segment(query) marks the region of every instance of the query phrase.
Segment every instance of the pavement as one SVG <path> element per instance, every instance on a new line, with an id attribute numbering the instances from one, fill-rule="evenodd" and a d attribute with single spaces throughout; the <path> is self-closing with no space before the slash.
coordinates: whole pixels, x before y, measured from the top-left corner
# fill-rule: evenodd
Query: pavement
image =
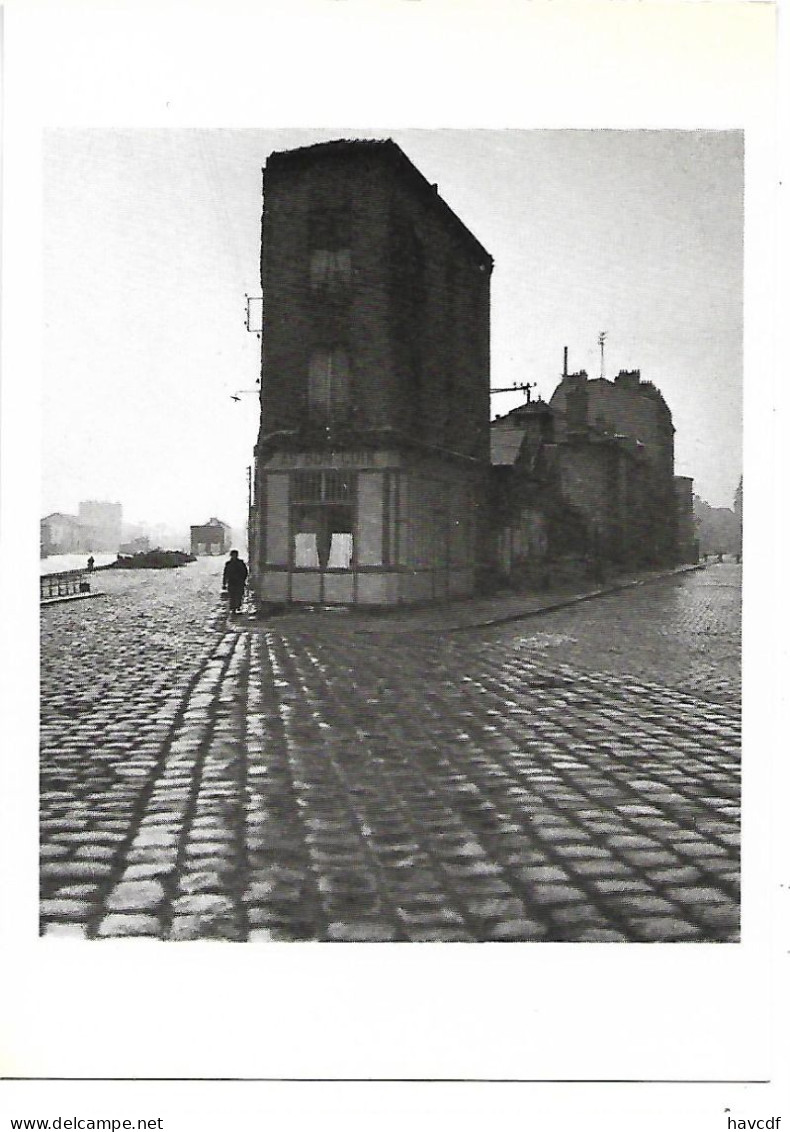
<path id="1" fill-rule="evenodd" d="M 318 617 L 356 632 L 386 633 L 391 632 L 447 632 L 501 625 L 547 612 L 552 612 L 599 597 L 701 569 L 700 565 L 689 565 L 661 571 L 647 571 L 634 575 L 616 576 L 594 585 L 577 582 L 537 592 L 501 592 L 489 597 L 455 600 L 438 606 L 406 607 L 368 612 L 350 607 L 317 607 L 302 611 L 295 609 L 271 616 L 270 622 L 289 628 L 315 626 Z M 240 626 L 253 627 L 257 619 L 252 611 L 248 611 L 244 619 L 236 623 Z"/>
<path id="2" fill-rule="evenodd" d="M 229 619 L 218 595 L 221 561 L 203 560 L 177 571 L 104 573 L 105 600 L 42 609 L 41 794 L 41 930 L 44 935 L 96 939 L 146 937 L 161 940 L 499 942 L 736 942 L 739 933 L 740 567 L 727 563 L 669 577 L 621 579 L 609 593 L 517 595 L 377 618 L 355 614 L 290 614 L 262 623 L 251 616 Z"/>

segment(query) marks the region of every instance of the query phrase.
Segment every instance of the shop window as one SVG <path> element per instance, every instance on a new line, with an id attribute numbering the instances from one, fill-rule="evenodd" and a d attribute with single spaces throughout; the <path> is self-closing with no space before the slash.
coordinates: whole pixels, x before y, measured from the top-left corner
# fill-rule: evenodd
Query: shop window
<path id="1" fill-rule="evenodd" d="M 333 569 L 347 569 L 351 567 L 353 555 L 353 513 L 351 507 L 343 505 L 306 505 L 300 504 L 293 507 L 294 555 L 294 566 L 298 568 Z"/>
<path id="2" fill-rule="evenodd" d="M 295 473 L 292 478 L 292 496 L 295 502 L 322 502 L 322 491 L 323 473 L 319 471 L 300 471 Z"/>
<path id="3" fill-rule="evenodd" d="M 348 350 L 340 344 L 316 349 L 311 355 L 309 365 L 308 396 L 308 406 L 310 418 L 315 423 L 335 423 L 344 419 L 348 413 L 350 394 L 350 364 Z"/>
<path id="4" fill-rule="evenodd" d="M 347 501 L 351 499 L 352 487 L 350 475 L 341 471 L 333 470 L 323 472 L 323 500 L 328 503 L 338 503 Z"/>
<path id="5" fill-rule="evenodd" d="M 353 498 L 353 474 L 339 470 L 328 470 L 324 471 L 300 471 L 293 473 L 291 489 L 294 502 L 309 503 L 313 502 L 338 503 L 349 501 Z"/>
<path id="6" fill-rule="evenodd" d="M 293 565 L 298 568 L 331 569 L 347 569 L 351 567 L 354 549 L 353 530 L 353 515 L 354 483 L 353 474 L 339 470 L 294 472 L 292 479 L 292 493 Z"/>

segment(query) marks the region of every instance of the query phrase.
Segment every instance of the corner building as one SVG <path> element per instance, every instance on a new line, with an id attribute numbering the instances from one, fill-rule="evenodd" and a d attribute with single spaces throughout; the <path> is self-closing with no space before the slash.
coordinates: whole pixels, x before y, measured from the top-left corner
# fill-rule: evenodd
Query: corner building
<path id="1" fill-rule="evenodd" d="M 252 581 L 259 602 L 384 606 L 445 600 L 475 592 L 483 538 L 481 515 L 488 471 L 489 301 L 492 258 L 393 141 L 338 141 L 270 155 L 265 168 L 261 269 L 263 304 L 261 423 L 257 444 L 250 529 Z"/>

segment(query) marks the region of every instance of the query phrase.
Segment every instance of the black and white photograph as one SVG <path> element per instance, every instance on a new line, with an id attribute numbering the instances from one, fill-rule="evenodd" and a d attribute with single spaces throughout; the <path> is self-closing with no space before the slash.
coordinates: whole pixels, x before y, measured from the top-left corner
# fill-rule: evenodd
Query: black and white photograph
<path id="1" fill-rule="evenodd" d="M 786 1001 L 787 902 L 782 701 L 786 660 L 778 585 L 788 553 L 781 490 L 787 393 L 779 379 L 784 159 L 777 150 L 776 4 L 739 1 L 283 0 L 103 5 L 8 1 L 3 14 L 2 662 L 0 1094 L 16 1128 L 166 1128 L 478 1129 L 481 1124 L 616 1132 L 780 1127 L 787 1082 L 777 1004 Z"/>
<path id="2" fill-rule="evenodd" d="M 45 303 L 41 550 L 41 921 L 43 934 L 62 937 L 371 942 L 733 942 L 739 940 L 740 666 L 743 135 L 737 131 L 420 131 L 352 133 L 92 130 L 48 132 L 44 140 Z"/>

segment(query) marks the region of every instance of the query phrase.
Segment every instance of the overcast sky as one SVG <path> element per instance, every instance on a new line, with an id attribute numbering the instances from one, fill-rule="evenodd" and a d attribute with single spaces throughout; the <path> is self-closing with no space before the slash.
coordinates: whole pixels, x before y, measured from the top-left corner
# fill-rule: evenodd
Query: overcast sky
<path id="1" fill-rule="evenodd" d="M 605 375 L 636 367 L 663 391 L 676 426 L 676 473 L 695 477 L 695 490 L 715 506 L 730 506 L 741 471 L 743 158 L 741 134 L 732 132 L 413 130 L 93 130 L 48 130 L 44 146 L 44 250 L 43 511 L 75 511 L 81 498 L 120 500 L 127 520 L 187 526 L 215 515 L 240 526 L 245 520 L 246 478 L 257 428 L 257 398 L 237 390 L 254 390 L 259 371 L 259 341 L 245 329 L 245 294 L 259 295 L 261 170 L 270 152 L 340 136 L 392 137 L 495 258 L 492 280 L 492 386 L 531 381 L 546 399 L 558 384 L 566 344 L 571 368 L 600 375 L 599 331 L 606 330 Z M 522 398 L 505 394 L 492 398 L 492 414 L 507 411 Z"/>

